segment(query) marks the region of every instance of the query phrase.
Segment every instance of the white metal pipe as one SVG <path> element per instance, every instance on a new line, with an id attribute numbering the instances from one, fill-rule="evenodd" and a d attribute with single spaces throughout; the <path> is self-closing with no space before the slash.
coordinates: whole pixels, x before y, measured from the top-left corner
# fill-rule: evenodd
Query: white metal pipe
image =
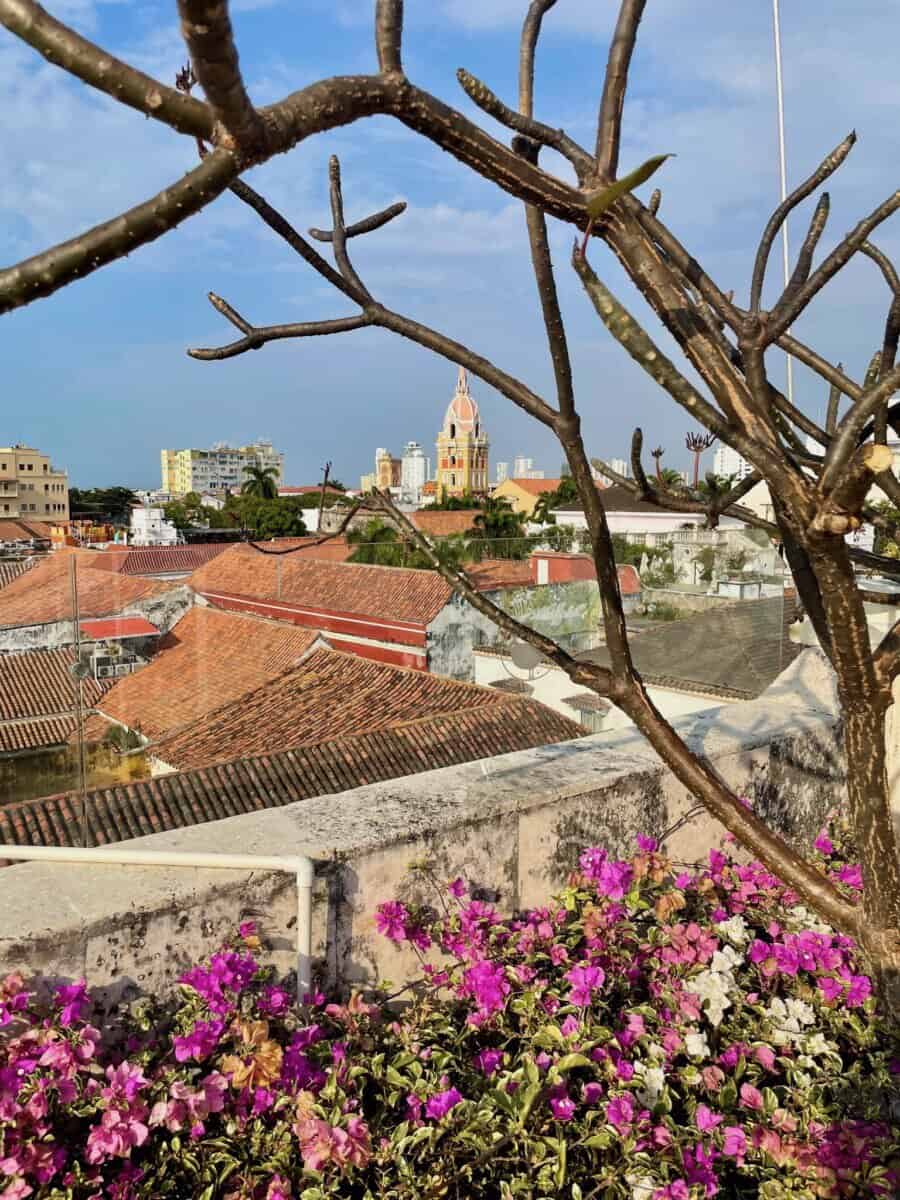
<path id="1" fill-rule="evenodd" d="M 293 874 L 297 891 L 297 918 L 296 945 L 298 1002 L 311 990 L 311 946 L 312 888 L 314 876 L 313 860 L 305 856 L 275 856 L 223 853 L 199 853 L 180 851 L 129 850 L 116 847 L 42 847 L 0 844 L 0 860 L 9 860 L 79 864 L 93 863 L 115 866 L 166 867 L 176 868 L 273 871 Z"/>

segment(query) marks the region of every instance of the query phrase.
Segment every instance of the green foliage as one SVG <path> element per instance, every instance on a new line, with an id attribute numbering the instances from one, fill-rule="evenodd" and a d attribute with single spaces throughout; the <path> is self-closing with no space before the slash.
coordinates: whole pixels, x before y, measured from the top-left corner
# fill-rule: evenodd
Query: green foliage
<path id="1" fill-rule="evenodd" d="M 876 511 L 894 526 L 894 530 L 885 530 L 876 528 L 875 535 L 874 550 L 876 554 L 895 559 L 900 558 L 900 546 L 898 546 L 898 531 L 900 531 L 900 510 L 893 506 L 888 501 L 883 501 L 871 505 Z"/>
<path id="2" fill-rule="evenodd" d="M 525 517 L 514 511 L 507 499 L 491 497 L 485 499 L 481 509 L 474 519 L 470 533 L 469 552 L 475 561 L 486 558 L 519 559 L 527 557 L 530 549 L 529 542 L 525 534 Z"/>
<path id="3" fill-rule="evenodd" d="M 433 570 L 434 566 L 428 556 L 393 527 L 374 517 L 361 529 L 352 530 L 347 536 L 348 543 L 357 546 L 350 558 L 350 562 L 375 565 Z M 466 539 L 461 534 L 451 537 L 437 539 L 434 544 L 435 553 L 443 565 L 456 569 L 472 559 Z"/>
<path id="4" fill-rule="evenodd" d="M 125 487 L 115 486 L 107 488 L 92 488 L 88 489 L 70 488 L 69 494 L 70 512 L 74 519 L 91 519 L 100 522 L 108 520 L 116 524 L 129 524 L 131 506 L 137 502 L 137 497 L 134 491 Z"/>
<path id="5" fill-rule="evenodd" d="M 304 509 L 319 509 L 322 494 L 320 490 L 298 496 L 288 497 L 294 500 Z M 345 503 L 347 499 L 345 496 L 333 493 L 329 490 L 325 495 L 324 507 L 329 508 L 341 503 Z"/>
<path id="6" fill-rule="evenodd" d="M 239 527 L 249 530 L 256 538 L 263 539 L 288 536 L 301 536 L 307 533 L 301 506 L 294 497 L 269 499 L 242 493 L 240 497 L 233 498 L 230 502 L 228 511 Z"/>
<path id="7" fill-rule="evenodd" d="M 651 157 L 634 170 L 608 186 L 593 193 L 588 197 L 586 207 L 589 215 L 594 221 L 600 216 L 617 200 L 649 179 L 672 154 L 664 154 Z"/>
<path id="8" fill-rule="evenodd" d="M 428 505 L 429 511 L 456 511 L 481 508 L 485 502 L 485 498 L 467 491 L 458 496 L 448 495 L 445 487 L 440 497 L 432 504 Z"/>
<path id="9" fill-rule="evenodd" d="M 701 569 L 699 573 L 700 582 L 709 583 L 713 582 L 716 566 L 719 559 L 719 554 L 713 546 L 703 546 L 694 556 L 694 562 L 700 565 Z"/>
<path id="10" fill-rule="evenodd" d="M 141 736 L 134 731 L 118 725 L 112 725 L 102 740 L 108 745 L 123 753 L 140 747 L 142 743 Z"/>

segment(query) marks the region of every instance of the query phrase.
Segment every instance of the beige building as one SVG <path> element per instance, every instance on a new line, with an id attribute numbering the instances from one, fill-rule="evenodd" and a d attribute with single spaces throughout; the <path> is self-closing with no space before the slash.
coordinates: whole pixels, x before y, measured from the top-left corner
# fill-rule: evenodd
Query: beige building
<path id="1" fill-rule="evenodd" d="M 0 518 L 18 518 L 38 520 L 48 522 L 69 520 L 69 487 L 67 473 L 51 465 L 50 458 L 37 450 L 20 444 L 0 448 Z"/>
<path id="2" fill-rule="evenodd" d="M 530 518 L 542 495 L 557 490 L 561 482 L 560 478 L 545 479 L 519 478 L 507 478 L 495 487 L 492 492 L 492 497 L 506 499 L 510 503 L 514 511 L 526 517 Z"/>
<path id="3" fill-rule="evenodd" d="M 275 468 L 277 472 L 276 485 L 281 486 L 284 481 L 284 455 L 274 449 L 271 442 L 261 439 L 255 443 L 239 447 L 231 447 L 224 443 L 214 443 L 210 449 L 161 449 L 161 490 L 173 496 L 182 496 L 190 492 L 201 493 L 227 489 L 233 493 L 240 491 L 245 479 L 244 467 Z"/>

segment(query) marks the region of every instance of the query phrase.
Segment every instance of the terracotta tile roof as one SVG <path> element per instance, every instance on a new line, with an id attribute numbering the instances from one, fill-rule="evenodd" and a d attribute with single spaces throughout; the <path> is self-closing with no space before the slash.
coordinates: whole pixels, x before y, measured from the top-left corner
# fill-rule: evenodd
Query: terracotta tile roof
<path id="1" fill-rule="evenodd" d="M 228 549 L 228 543 L 198 543 L 193 545 L 164 547 L 133 547 L 96 552 L 91 566 L 130 576 L 148 576 L 170 574 L 188 574 Z"/>
<path id="2" fill-rule="evenodd" d="M 69 570 L 71 554 L 56 553 L 14 580 L 0 592 L 0 628 L 34 625 L 71 619 L 72 601 Z M 141 579 L 131 579 L 102 570 L 91 569 L 90 552 L 79 552 L 78 557 L 78 581 L 80 612 L 82 617 L 96 617 L 116 614 L 137 601 L 151 596 L 163 594 L 172 587 L 171 583 Z"/>
<path id="3" fill-rule="evenodd" d="M 205 595 L 215 593 L 291 603 L 342 613 L 357 613 L 372 617 L 427 624 L 436 617 L 449 600 L 453 589 L 434 571 L 331 562 L 302 555 L 268 555 L 245 545 L 233 545 L 223 554 L 194 573 L 189 582 L 196 592 Z"/>
<path id="4" fill-rule="evenodd" d="M 74 680 L 70 670 L 75 661 L 74 648 L 68 647 L 61 649 L 36 651 L 19 654 L 0 654 L 0 721 L 67 713 L 72 710 L 74 702 Z M 94 705 L 108 688 L 107 682 L 86 678 L 83 682 L 84 703 L 89 706 Z"/>
<path id="5" fill-rule="evenodd" d="M 89 790 L 85 797 L 88 845 L 101 845 L 274 807 L 439 768 L 581 737 L 585 730 L 536 702 L 494 695 L 495 705 L 429 716 L 391 728 L 248 759 L 243 759 L 124 785 Z M 81 796 L 68 793 L 0 806 L 0 842 L 31 845 L 79 845 Z"/>
<path id="6" fill-rule="evenodd" d="M 289 749 L 339 737 L 356 736 L 442 713 L 456 713 L 494 706 L 503 701 L 490 689 L 412 670 L 382 664 L 331 649 L 315 649 L 301 665 L 286 672 L 235 703 L 225 705 L 153 746 L 151 753 L 165 763 L 183 769 L 206 766 L 226 758 L 264 753 L 273 749 Z"/>
<path id="7" fill-rule="evenodd" d="M 288 485 L 286 486 L 279 486 L 278 491 L 279 496 L 304 495 L 322 492 L 322 485 L 308 485 L 294 486 Z M 335 488 L 328 484 L 326 492 L 335 495 L 341 495 L 346 494 L 340 489 Z"/>
<path id="8" fill-rule="evenodd" d="M 306 654 L 320 636 L 314 631 L 253 616 L 196 606 L 190 610 L 159 643 L 159 651 L 147 666 L 117 681 L 99 706 L 103 715 L 139 731 L 147 738 L 157 739 L 251 692 Z M 89 732 L 95 737 L 105 726 L 92 721 Z"/>
<path id="9" fill-rule="evenodd" d="M 311 535 L 306 537 L 277 539 L 272 542 L 256 543 L 264 550 L 292 551 L 287 557 L 291 557 L 295 550 L 298 558 L 309 558 L 328 561 L 345 562 L 353 553 L 356 547 L 349 545 L 343 535 L 320 543 L 320 535 Z"/>
<path id="10" fill-rule="evenodd" d="M 46 746 L 64 744 L 75 729 L 74 708 L 74 680 L 70 669 L 75 660 L 74 649 L 69 648 L 0 655 L 0 753 L 8 753 Z M 88 678 L 83 681 L 83 699 L 86 707 L 94 706 L 108 688 L 108 682 Z"/>
<path id="11" fill-rule="evenodd" d="M 29 541 L 33 540 L 50 541 L 51 537 L 50 526 L 44 522 L 15 518 L 0 519 L 0 542 L 9 541 Z"/>
<path id="12" fill-rule="evenodd" d="M 410 520 L 417 529 L 428 537 L 441 537 L 468 532 L 472 529 L 474 520 L 479 514 L 479 509 L 464 509 L 448 511 L 433 511 L 425 507 L 410 514 Z"/>
<path id="13" fill-rule="evenodd" d="M 4 588 L 16 578 L 29 569 L 29 561 L 11 561 L 9 562 L 0 562 L 0 591 Z"/>
<path id="14" fill-rule="evenodd" d="M 530 562 L 526 560 L 483 559 L 480 563 L 465 567 L 466 572 L 479 591 L 486 591 L 499 588 L 530 586 L 534 582 Z"/>
<path id="15" fill-rule="evenodd" d="M 532 495 L 537 496 L 547 492 L 556 491 L 559 487 L 561 482 L 560 478 L 549 478 L 540 479 L 511 477 L 509 481 L 517 486 L 524 491 Z"/>

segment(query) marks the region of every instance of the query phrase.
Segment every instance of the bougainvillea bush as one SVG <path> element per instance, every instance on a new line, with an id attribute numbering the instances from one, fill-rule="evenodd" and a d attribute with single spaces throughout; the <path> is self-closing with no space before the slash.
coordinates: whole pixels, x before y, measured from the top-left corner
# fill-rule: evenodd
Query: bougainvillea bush
<path id="1" fill-rule="evenodd" d="M 178 1001 L 137 1009 L 121 1037 L 103 1040 L 91 1022 L 85 983 L 62 987 L 43 1005 L 12 975 L 0 989 L 0 1198 L 46 1197 L 350 1198 L 569 1197 L 573 1200 L 700 1200 L 705 1197 L 776 1198 L 892 1197 L 900 1193 L 900 1055 L 849 940 L 825 927 L 767 871 L 715 850 L 706 869 L 679 869 L 642 837 L 631 861 L 615 861 L 602 849 L 587 849 L 563 894 L 547 908 L 504 920 L 456 879 L 441 889 L 436 912 L 387 901 L 377 908 L 381 934 L 412 946 L 423 960 L 419 981 L 398 995 L 333 1003 L 313 995 L 301 1009 L 257 962 L 259 946 L 253 927 L 182 978 Z M 817 840 L 820 864 L 847 892 L 859 892 L 860 878 L 832 830 Z"/>

